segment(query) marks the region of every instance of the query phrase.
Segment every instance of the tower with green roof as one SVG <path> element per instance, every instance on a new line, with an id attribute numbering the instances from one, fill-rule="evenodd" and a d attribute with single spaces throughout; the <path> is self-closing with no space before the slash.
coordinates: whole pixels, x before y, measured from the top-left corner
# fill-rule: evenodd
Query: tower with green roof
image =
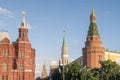
<path id="1" fill-rule="evenodd" d="M 65 31 L 64 32 L 63 41 L 61 54 L 61 58 L 59 62 L 59 63 L 61 66 L 64 65 L 68 64 L 69 60 L 68 59 L 68 50 L 66 42 L 66 38 Z"/>
<path id="2" fill-rule="evenodd" d="M 88 32 L 85 44 L 85 46 L 82 51 L 83 57 L 83 66 L 86 66 L 92 68 L 99 68 L 100 66 L 99 61 L 103 61 L 104 59 L 104 54 L 105 50 L 102 44 L 102 41 L 101 41 L 97 26 L 96 21 L 96 15 L 94 10 L 93 8 L 90 16 L 90 23 Z"/>

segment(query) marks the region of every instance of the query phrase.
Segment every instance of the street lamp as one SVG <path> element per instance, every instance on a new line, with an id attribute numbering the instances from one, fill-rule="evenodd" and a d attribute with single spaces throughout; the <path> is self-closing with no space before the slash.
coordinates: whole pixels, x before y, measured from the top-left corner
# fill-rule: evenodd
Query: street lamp
<path id="1" fill-rule="evenodd" d="M 115 76 L 115 80 L 116 80 L 116 67 L 114 68 L 115 70 L 114 74 Z"/>
<path id="2" fill-rule="evenodd" d="M 64 63 L 63 66 L 63 80 L 65 80 L 64 68 Z"/>
<path id="3" fill-rule="evenodd" d="M 103 78 L 104 68 L 101 68 L 102 78 L 102 80 L 103 80 Z"/>

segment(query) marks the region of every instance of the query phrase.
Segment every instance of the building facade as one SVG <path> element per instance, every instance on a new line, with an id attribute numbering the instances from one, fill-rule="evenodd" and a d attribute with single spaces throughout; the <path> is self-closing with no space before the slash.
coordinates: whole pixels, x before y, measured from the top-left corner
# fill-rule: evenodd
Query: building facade
<path id="1" fill-rule="evenodd" d="M 23 10 L 22 14 L 23 14 L 21 25 L 18 31 L 19 31 L 19 35 L 16 41 L 14 42 L 12 42 L 9 36 L 8 32 L 0 32 L 0 80 L 34 80 L 35 78 L 35 48 L 34 50 L 31 46 L 31 44 L 28 37 L 28 29 L 27 24 L 25 18 L 25 13 Z"/>
<path id="2" fill-rule="evenodd" d="M 97 27 L 96 20 L 96 16 L 93 8 L 90 16 L 90 24 L 87 37 L 86 39 L 85 46 L 82 50 L 83 58 L 83 66 L 85 66 L 91 68 L 99 68 L 100 66 L 99 61 L 103 61 L 104 59 L 105 54 L 105 50 L 102 44 L 102 41 L 101 41 L 99 33 Z"/>
<path id="3" fill-rule="evenodd" d="M 115 62 L 120 65 L 120 52 L 118 51 L 111 51 L 108 49 L 106 49 L 105 54 L 105 60 L 110 60 Z"/>

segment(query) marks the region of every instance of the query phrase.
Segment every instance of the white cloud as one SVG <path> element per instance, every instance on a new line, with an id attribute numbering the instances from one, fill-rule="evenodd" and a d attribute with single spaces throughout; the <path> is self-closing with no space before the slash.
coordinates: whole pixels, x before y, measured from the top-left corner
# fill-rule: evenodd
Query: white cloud
<path id="1" fill-rule="evenodd" d="M 79 40 L 73 40 L 73 44 L 75 45 L 79 44 Z"/>
<path id="2" fill-rule="evenodd" d="M 31 29 L 33 27 L 29 24 L 27 24 L 28 29 Z"/>
<path id="3" fill-rule="evenodd" d="M 3 15 L 8 16 L 6 17 L 13 18 L 14 17 L 12 12 L 4 8 L 0 7 L 0 14 Z"/>
<path id="4" fill-rule="evenodd" d="M 6 25 L 2 22 L 0 22 L 0 27 L 4 27 Z"/>

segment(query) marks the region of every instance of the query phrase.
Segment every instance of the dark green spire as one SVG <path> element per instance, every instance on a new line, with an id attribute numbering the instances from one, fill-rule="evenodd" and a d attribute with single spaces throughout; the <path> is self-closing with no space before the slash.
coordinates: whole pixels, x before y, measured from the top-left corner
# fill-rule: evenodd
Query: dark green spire
<path id="1" fill-rule="evenodd" d="M 89 37 L 94 36 L 99 36 L 99 33 L 97 28 L 96 19 L 95 12 L 93 8 L 90 16 L 90 24 L 88 34 L 87 36 Z"/>
<path id="2" fill-rule="evenodd" d="M 63 43 L 62 47 L 66 47 L 66 41 L 65 30 L 64 32 Z"/>

